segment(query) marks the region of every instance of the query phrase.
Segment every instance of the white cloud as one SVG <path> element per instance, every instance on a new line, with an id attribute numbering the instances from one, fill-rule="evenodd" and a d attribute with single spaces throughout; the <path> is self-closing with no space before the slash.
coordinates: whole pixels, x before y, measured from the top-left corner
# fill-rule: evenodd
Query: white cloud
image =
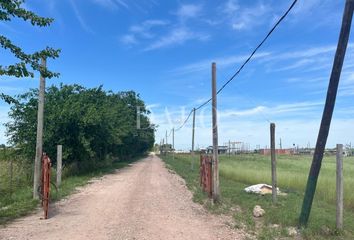
<path id="1" fill-rule="evenodd" d="M 7 31 L 18 34 L 20 33 L 18 30 L 10 26 L 8 23 L 4 22 L 0 22 L 0 27 L 1 31 Z"/>
<path id="2" fill-rule="evenodd" d="M 139 25 L 134 25 L 130 27 L 130 31 L 133 32 L 140 33 L 144 33 L 148 31 L 152 28 L 156 26 L 163 26 L 168 24 L 168 21 L 161 20 L 155 19 L 150 19 L 152 20 L 147 20 L 143 22 Z"/>
<path id="3" fill-rule="evenodd" d="M 80 12 L 74 0 L 71 0 L 70 2 L 73 10 L 77 19 L 79 22 L 82 28 L 87 32 L 91 34 L 94 34 L 94 32 L 89 25 L 88 25 L 83 17 Z"/>
<path id="4" fill-rule="evenodd" d="M 169 23 L 168 21 L 155 19 L 150 19 L 152 20 L 147 20 L 143 22 L 140 24 L 136 24 L 131 26 L 128 34 L 124 35 L 120 38 L 121 42 L 127 45 L 135 45 L 139 43 L 141 39 L 151 39 L 155 37 L 155 34 L 152 32 L 153 28 L 168 25 Z"/>
<path id="5" fill-rule="evenodd" d="M 131 34 L 127 34 L 127 35 L 122 36 L 120 40 L 121 40 L 121 42 L 127 45 L 134 45 L 138 43 L 137 39 L 136 39 L 135 35 Z"/>
<path id="6" fill-rule="evenodd" d="M 277 138 L 282 138 L 284 147 L 291 147 L 293 143 L 300 146 L 306 146 L 309 142 L 314 146 L 318 132 L 323 106 L 323 101 L 309 101 L 305 102 L 297 102 L 285 104 L 262 106 L 258 106 L 242 110 L 230 108 L 218 112 L 219 120 L 219 141 L 221 145 L 229 140 L 250 143 L 253 148 L 258 144 L 262 147 L 269 144 L 269 122 L 261 113 L 266 113 L 276 124 L 276 132 Z M 354 124 L 353 119 L 341 118 L 340 112 L 347 115 L 349 110 L 338 108 L 333 120 L 327 146 L 330 147 L 337 143 L 347 143 L 354 140 L 354 133 L 347 130 Z M 209 109 L 206 111 L 197 111 L 196 116 L 196 146 L 204 147 L 211 145 L 211 117 Z M 186 111 L 168 111 L 170 115 L 166 118 L 166 112 L 162 112 L 156 114 L 159 126 L 156 136 L 156 142 L 165 137 L 165 132 L 181 124 L 179 120 L 183 121 L 186 117 Z M 190 144 L 187 139 L 191 139 L 191 120 L 190 118 L 185 127 L 175 133 L 175 144 L 177 149 L 190 149 Z M 351 115 L 354 109 L 349 109 Z"/>
<path id="7" fill-rule="evenodd" d="M 196 72 L 204 71 L 210 68 L 212 62 L 216 62 L 218 67 L 218 68 L 222 68 L 230 66 L 234 64 L 240 63 L 245 61 L 248 57 L 250 55 L 236 55 L 232 56 L 228 56 L 210 59 L 203 60 L 183 66 L 178 68 L 171 71 L 172 73 L 181 74 L 186 74 Z M 267 52 L 259 52 L 253 56 L 253 59 L 260 59 L 265 58 L 271 55 L 271 53 Z"/>
<path id="8" fill-rule="evenodd" d="M 253 108 L 244 110 L 228 110 L 224 112 L 222 112 L 219 114 L 223 117 L 233 117 L 231 116 L 238 117 L 251 116 L 259 114 L 267 109 L 263 106 L 258 106 Z"/>
<path id="9" fill-rule="evenodd" d="M 328 45 L 330 46 L 312 47 L 310 48 L 293 51 L 291 51 L 284 53 L 279 54 L 275 54 L 270 58 L 267 60 L 282 60 L 286 59 L 303 58 L 307 58 L 323 54 L 332 53 L 336 50 L 336 46 L 334 45 Z"/>
<path id="10" fill-rule="evenodd" d="M 293 51 L 273 52 L 269 57 L 261 59 L 261 62 L 265 62 L 269 63 L 267 66 L 269 72 L 274 72 L 294 70 L 299 71 L 303 73 L 315 72 L 322 71 L 322 73 L 327 73 L 331 68 L 333 64 L 333 59 L 336 49 L 336 45 L 329 45 L 327 46 L 323 46 L 306 48 Z M 351 60 L 351 51 L 353 48 L 353 44 L 348 44 L 347 58 L 343 69 L 351 69 L 354 65 Z"/>
<path id="11" fill-rule="evenodd" d="M 243 7 L 239 6 L 238 1 L 234 0 L 230 0 L 225 3 L 222 9 L 222 13 L 226 15 L 229 23 L 232 29 L 240 31 L 246 29 L 250 30 L 257 26 L 267 23 L 270 18 L 269 15 L 271 12 L 272 8 L 266 5 L 261 2 L 257 3 L 257 5 L 249 7 Z"/>
<path id="12" fill-rule="evenodd" d="M 129 33 L 122 38 L 123 42 L 130 44 L 132 42 L 134 45 L 137 42 L 142 42 L 141 39 L 150 40 L 147 45 L 144 49 L 144 51 L 149 51 L 183 44 L 188 41 L 194 40 L 199 41 L 206 41 L 210 38 L 209 34 L 198 31 L 200 30 L 195 31 L 191 28 L 192 24 L 186 24 L 187 20 L 197 18 L 202 15 L 203 6 L 195 4 L 183 4 L 179 6 L 177 11 L 170 13 L 175 16 L 176 16 L 175 23 L 169 23 L 174 21 L 156 20 L 148 20 L 136 25 L 132 25 L 129 29 Z M 166 27 L 159 30 L 152 29 L 156 27 Z M 133 37 L 128 35 L 134 35 L 136 41 L 133 41 Z M 166 28 L 167 25 L 170 28 Z"/>
<path id="13" fill-rule="evenodd" d="M 204 41 L 208 40 L 210 36 L 206 34 L 198 33 L 193 32 L 188 29 L 184 27 L 178 27 L 173 29 L 166 35 L 161 37 L 146 48 L 145 47 L 145 51 L 149 51 L 162 48 L 169 47 L 177 45 L 181 45 L 187 41 L 192 40 Z"/>
<path id="14" fill-rule="evenodd" d="M 153 38 L 154 36 L 154 35 L 151 31 L 154 27 L 158 27 L 167 25 L 170 23 L 167 21 L 162 20 L 158 20 L 152 19 L 154 20 L 147 20 L 138 25 L 135 25 L 131 26 L 129 31 L 134 34 L 138 35 L 143 38 Z"/>
<path id="15" fill-rule="evenodd" d="M 229 140 L 238 141 L 249 143 L 254 147 L 259 144 L 263 146 L 269 144 L 269 122 L 262 118 L 249 118 L 254 114 L 260 114 L 261 107 L 248 110 L 238 111 L 243 116 L 225 115 L 219 114 L 221 115 L 219 119 L 219 140 L 220 144 Z M 277 129 L 277 136 L 284 138 L 283 140 L 284 146 L 290 146 L 295 143 L 302 145 L 306 145 L 309 141 L 314 143 L 317 127 L 318 129 L 319 119 L 309 119 L 305 121 L 298 118 L 293 119 L 289 118 L 276 121 Z M 200 114 L 202 112 L 198 111 L 196 115 L 196 145 L 202 147 L 209 146 L 211 143 L 211 130 L 210 115 Z M 191 118 L 184 128 L 175 133 L 175 143 L 177 149 L 190 149 L 190 145 L 187 140 L 191 138 Z M 160 122 L 156 136 L 156 140 L 158 141 L 165 136 L 166 128 L 168 131 L 178 124 L 171 124 L 167 117 L 164 122 Z M 232 112 L 234 110 L 227 110 L 228 112 Z M 170 137 L 168 141 L 172 141 Z"/>
<path id="16" fill-rule="evenodd" d="M 303 67 L 310 64 L 314 63 L 316 61 L 313 59 L 308 59 L 307 58 L 299 60 L 294 63 L 291 64 L 287 66 L 274 69 L 274 71 L 284 71 L 291 70 Z"/>
<path id="17" fill-rule="evenodd" d="M 185 5 L 181 5 L 176 14 L 182 19 L 194 18 L 198 17 L 201 13 L 202 9 L 202 7 L 201 5 L 187 4 L 183 4 Z"/>
<path id="18" fill-rule="evenodd" d="M 233 14 L 240 9 L 240 6 L 238 5 L 236 0 L 229 0 L 229 2 L 228 0 L 224 6 L 223 11 L 224 12 L 228 14 Z"/>
<path id="19" fill-rule="evenodd" d="M 305 1 L 298 1 L 297 5 L 294 8 L 291 14 L 296 15 L 302 14 L 300 15 L 302 15 L 311 13 L 314 9 L 315 7 L 317 8 L 325 3 L 326 2 L 330 2 L 326 0 L 307 0 Z"/>
<path id="20" fill-rule="evenodd" d="M 103 7 L 110 9 L 117 9 L 121 7 L 123 7 L 127 9 L 129 9 L 129 6 L 125 0 L 91 0 L 95 3 Z"/>
<path id="21" fill-rule="evenodd" d="M 354 75 L 353 71 L 349 71 L 345 72 L 342 72 L 341 81 L 339 86 L 338 95 L 341 96 L 345 97 L 348 96 L 353 96 L 354 94 Z"/>

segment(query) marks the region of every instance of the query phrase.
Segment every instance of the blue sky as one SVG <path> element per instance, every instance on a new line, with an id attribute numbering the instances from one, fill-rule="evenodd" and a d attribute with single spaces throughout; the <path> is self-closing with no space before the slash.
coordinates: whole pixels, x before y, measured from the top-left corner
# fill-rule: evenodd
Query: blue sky
<path id="1" fill-rule="evenodd" d="M 134 90 L 141 94 L 152 112 L 152 121 L 159 126 L 155 139 L 159 143 L 166 130 L 179 126 L 191 109 L 209 98 L 211 93 L 211 62 L 216 61 L 218 86 L 222 85 L 235 71 L 289 6 L 293 0 L 253 0 L 198 1 L 118 0 L 27 0 L 25 7 L 42 15 L 56 18 L 51 28 L 34 28 L 20 21 L 0 23 L 0 31 L 29 52 L 49 46 L 62 49 L 61 58 L 47 62 L 50 68 L 61 73 L 61 78 L 49 80 L 47 84 L 76 83 L 89 87 L 101 85 L 115 91 Z M 269 121 L 277 123 L 276 138 L 282 138 L 284 147 L 291 147 L 293 143 L 303 146 L 315 144 L 337 41 L 345 1 L 319 0 L 300 0 L 291 13 L 236 79 L 218 96 L 219 116 L 219 139 L 220 145 L 229 140 L 250 143 L 252 147 L 269 145 Z M 333 123 L 327 147 L 332 147 L 336 144 L 354 142 L 354 132 L 349 130 L 354 124 L 354 74 L 353 41 L 351 37 L 343 70 Z M 196 146 L 203 147 L 211 144 L 210 105 L 196 113 Z M 15 79 L 1 76 L 0 86 L 3 92 L 13 95 L 38 87 L 38 75 L 33 79 Z M 189 149 L 191 140 L 191 120 L 184 128 L 177 132 L 175 141 L 177 149 Z M 5 65 L 16 61 L 5 51 L 0 49 L 0 62 Z M 8 105 L 0 102 L 0 123 L 7 122 Z M 4 127 L 0 127 L 0 142 L 6 142 Z"/>

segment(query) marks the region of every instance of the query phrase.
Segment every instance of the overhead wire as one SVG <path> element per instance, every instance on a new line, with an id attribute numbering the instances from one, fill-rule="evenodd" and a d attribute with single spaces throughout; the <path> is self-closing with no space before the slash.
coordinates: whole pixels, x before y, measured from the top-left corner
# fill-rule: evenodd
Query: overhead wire
<path id="1" fill-rule="evenodd" d="M 195 109 L 192 109 L 187 117 L 180 127 L 176 128 L 175 131 L 175 132 L 180 130 L 180 129 L 184 127 L 184 126 L 187 122 L 194 110 Z"/>
<path id="2" fill-rule="evenodd" d="M 290 7 L 288 9 L 276 23 L 268 33 L 265 38 L 261 41 L 251 54 L 241 66 L 235 74 L 217 91 L 217 95 L 218 94 L 235 78 L 241 71 L 245 66 L 252 58 L 258 50 L 265 42 L 277 27 L 285 18 L 296 4 L 298 0 L 294 0 Z"/>
<path id="3" fill-rule="evenodd" d="M 172 133 L 173 130 L 171 129 L 168 135 L 168 137 L 170 137 Z"/>
<path id="4" fill-rule="evenodd" d="M 257 46 L 250 55 L 245 61 L 239 68 L 230 78 L 229 80 L 225 82 L 217 92 L 217 95 L 224 90 L 224 89 L 230 82 L 234 80 L 236 76 L 240 73 L 249 61 L 253 58 L 256 53 L 271 35 L 278 26 L 286 17 L 296 4 L 299 0 L 294 0 L 290 6 L 287 10 L 279 19 L 267 34 L 263 39 Z M 196 111 L 207 105 L 207 104 L 211 102 L 212 98 L 209 98 L 209 99 L 197 107 L 192 109 L 189 114 L 188 116 L 181 126 L 174 130 L 177 131 L 184 127 L 184 126 L 190 117 L 193 111 Z"/>

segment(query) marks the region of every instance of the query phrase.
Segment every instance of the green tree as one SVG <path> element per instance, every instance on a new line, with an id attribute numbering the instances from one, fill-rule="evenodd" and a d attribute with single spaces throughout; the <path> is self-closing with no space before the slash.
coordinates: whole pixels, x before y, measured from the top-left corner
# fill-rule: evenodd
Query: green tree
<path id="1" fill-rule="evenodd" d="M 11 52 L 13 56 L 17 58 L 19 62 L 6 66 L 0 65 L 0 76 L 5 75 L 19 78 L 24 77 L 34 77 L 34 71 L 38 71 L 43 76 L 47 78 L 57 77 L 59 74 L 51 71 L 39 64 L 41 58 L 50 58 L 54 59 L 59 57 L 60 50 L 54 49 L 50 47 L 47 47 L 43 50 L 34 52 L 30 54 L 25 52 L 18 46 L 12 43 L 10 39 L 0 34 L 0 47 Z M 25 0 L 0 0 L 0 21 L 11 21 L 12 19 L 17 18 L 30 22 L 33 26 L 46 27 L 50 25 L 54 19 L 37 16 L 34 12 L 27 10 L 22 7 Z M 14 99 L 0 92 L 0 98 L 9 103 L 13 102 Z"/>
<path id="2" fill-rule="evenodd" d="M 108 163 L 114 159 L 121 159 L 141 154 L 153 148 L 155 127 L 151 124 L 148 117 L 149 113 L 146 109 L 145 104 L 134 91 L 114 93 L 104 91 L 102 87 L 88 89 L 78 85 L 60 85 L 59 87 L 53 86 L 47 88 L 46 99 L 46 107 L 44 137 L 44 150 L 50 156 L 55 156 L 57 143 L 63 145 L 63 158 L 65 164 L 70 164 L 83 171 Z M 11 108 L 10 115 L 11 121 L 6 124 L 11 143 L 21 149 L 22 153 L 30 160 L 34 154 L 36 139 L 36 115 L 38 90 L 32 90 L 17 97 L 15 102 Z M 139 121 L 141 127 L 136 127 Z"/>

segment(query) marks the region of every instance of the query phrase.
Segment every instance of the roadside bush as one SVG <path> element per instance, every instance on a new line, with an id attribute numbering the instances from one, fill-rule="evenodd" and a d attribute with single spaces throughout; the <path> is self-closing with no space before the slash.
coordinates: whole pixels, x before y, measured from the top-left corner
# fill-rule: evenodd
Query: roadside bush
<path id="1" fill-rule="evenodd" d="M 146 108 L 145 104 L 134 91 L 121 92 L 115 93 L 103 90 L 102 86 L 95 88 L 88 88 L 78 85 L 62 85 L 58 86 L 51 86 L 46 89 L 44 124 L 44 144 L 43 149 L 51 158 L 55 165 L 56 147 L 59 144 L 63 145 L 63 164 L 78 171 L 88 171 L 113 161 L 113 159 L 122 159 L 126 157 L 133 157 L 144 153 L 153 147 L 155 127 L 150 122 L 148 116 L 149 112 Z M 37 112 L 38 90 L 33 89 L 28 92 L 17 96 L 9 114 L 11 121 L 6 124 L 7 133 L 10 138 L 10 143 L 20 151 L 26 158 L 32 161 L 35 155 Z M 137 128 L 137 118 L 140 123 L 140 128 Z"/>

